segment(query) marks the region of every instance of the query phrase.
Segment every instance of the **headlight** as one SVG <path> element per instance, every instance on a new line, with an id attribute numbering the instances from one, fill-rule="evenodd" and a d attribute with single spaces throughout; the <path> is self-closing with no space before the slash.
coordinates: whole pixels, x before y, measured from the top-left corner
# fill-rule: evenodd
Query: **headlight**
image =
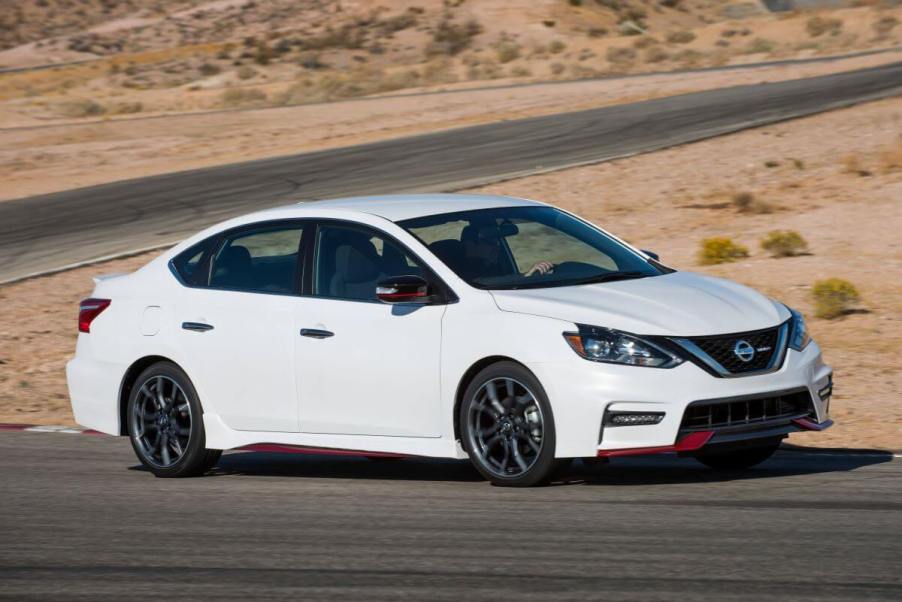
<path id="1" fill-rule="evenodd" d="M 801 313 L 787 306 L 792 316 L 791 321 L 790 348 L 799 351 L 801 351 L 810 343 L 811 339 L 808 333 L 804 318 Z"/>
<path id="2" fill-rule="evenodd" d="M 564 337 L 577 354 L 588 360 L 625 365 L 666 368 L 671 368 L 682 363 L 682 359 L 653 343 L 632 335 L 613 330 L 590 326 L 578 325 L 579 332 L 564 332 Z"/>

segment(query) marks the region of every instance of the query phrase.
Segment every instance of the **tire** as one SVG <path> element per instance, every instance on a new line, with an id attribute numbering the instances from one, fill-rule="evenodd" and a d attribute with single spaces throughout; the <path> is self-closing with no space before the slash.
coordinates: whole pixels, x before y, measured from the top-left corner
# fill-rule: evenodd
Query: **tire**
<path id="1" fill-rule="evenodd" d="M 189 378 L 181 368 L 170 362 L 158 362 L 145 369 L 138 377 L 130 393 L 127 408 L 127 421 L 129 437 L 136 455 L 143 465 L 157 477 L 189 477 L 202 475 L 214 466 L 221 455 L 221 450 L 206 449 L 201 406 L 196 392 Z"/>
<path id="2" fill-rule="evenodd" d="M 710 468 L 718 470 L 742 470 L 750 468 L 759 464 L 767 460 L 776 452 L 779 447 L 779 443 L 762 446 L 749 448 L 719 453 L 715 452 L 696 455 L 697 460 Z"/>
<path id="3" fill-rule="evenodd" d="M 501 362 L 488 366 L 477 374 L 465 390 L 459 412 L 459 420 L 462 444 L 476 470 L 493 484 L 497 486 L 525 487 L 543 484 L 553 477 L 561 464 L 555 458 L 555 432 L 553 414 L 545 392 L 538 380 L 524 366 L 511 362 Z"/>

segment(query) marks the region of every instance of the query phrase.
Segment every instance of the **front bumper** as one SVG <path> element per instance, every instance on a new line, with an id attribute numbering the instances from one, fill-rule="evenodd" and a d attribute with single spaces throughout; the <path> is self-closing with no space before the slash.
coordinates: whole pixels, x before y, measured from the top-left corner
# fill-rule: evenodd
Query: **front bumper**
<path id="1" fill-rule="evenodd" d="M 819 347 L 813 341 L 801 353 L 790 349 L 781 368 L 773 373 L 734 378 L 717 378 L 688 362 L 672 369 L 658 369 L 594 363 L 575 356 L 573 361 L 529 365 L 544 386 L 551 402 L 556 432 L 556 456 L 560 458 L 629 455 L 670 451 L 690 453 L 706 446 L 726 444 L 742 444 L 755 440 L 780 439 L 792 432 L 804 430 L 821 430 L 828 427 L 829 396 L 832 391 L 832 369 L 823 363 Z M 747 428 L 721 428 L 686 430 L 682 422 L 687 409 L 693 402 L 761 397 L 774 392 L 807 391 L 811 399 L 810 412 L 775 421 L 762 421 Z M 658 424 L 603 427 L 605 412 L 659 412 L 665 414 Z M 708 437 L 697 434 L 708 432 Z"/>

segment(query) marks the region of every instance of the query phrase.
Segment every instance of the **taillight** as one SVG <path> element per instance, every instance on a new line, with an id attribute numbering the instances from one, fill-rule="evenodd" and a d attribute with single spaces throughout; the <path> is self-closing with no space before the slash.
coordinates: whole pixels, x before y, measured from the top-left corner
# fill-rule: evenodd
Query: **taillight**
<path id="1" fill-rule="evenodd" d="M 92 321 L 106 309 L 112 301 L 108 299 L 88 298 L 81 301 L 79 309 L 78 330 L 83 333 L 89 333 Z"/>

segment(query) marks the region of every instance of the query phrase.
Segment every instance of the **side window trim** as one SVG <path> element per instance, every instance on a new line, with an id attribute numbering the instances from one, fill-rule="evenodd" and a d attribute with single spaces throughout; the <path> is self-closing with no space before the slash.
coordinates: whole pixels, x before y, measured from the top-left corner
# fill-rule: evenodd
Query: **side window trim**
<path id="1" fill-rule="evenodd" d="M 308 235 L 314 224 L 314 220 L 307 218 L 294 218 L 290 219 L 270 220 L 240 225 L 217 233 L 193 246 L 210 243 L 198 266 L 198 273 L 203 275 L 203 278 L 194 277 L 192 282 L 186 282 L 178 273 L 173 264 L 178 255 L 169 262 L 170 269 L 182 285 L 187 287 L 250 294 L 260 294 L 290 296 L 298 296 L 302 294 L 302 283 L 306 273 L 307 263 Z M 298 262 L 293 276 L 292 291 L 288 293 L 269 291 L 257 291 L 215 287 L 209 285 L 212 275 L 213 258 L 219 253 L 226 241 L 248 232 L 276 230 L 293 227 L 298 227 L 302 230 L 298 250 Z"/>
<path id="2" fill-rule="evenodd" d="M 456 303 L 459 299 L 452 289 L 444 281 L 422 258 L 394 236 L 377 227 L 367 224 L 346 220 L 331 218 L 319 218 L 309 225 L 310 231 L 310 237 L 305 235 L 308 240 L 304 260 L 304 272 L 302 292 L 302 296 L 340 301 L 377 304 L 383 304 L 377 300 L 350 299 L 317 294 L 314 291 L 314 278 L 316 257 L 318 250 L 318 242 L 320 229 L 324 226 L 332 226 L 345 227 L 383 238 L 395 245 L 419 264 L 425 271 L 429 281 L 439 289 L 441 299 L 433 305 L 442 305 Z"/>

